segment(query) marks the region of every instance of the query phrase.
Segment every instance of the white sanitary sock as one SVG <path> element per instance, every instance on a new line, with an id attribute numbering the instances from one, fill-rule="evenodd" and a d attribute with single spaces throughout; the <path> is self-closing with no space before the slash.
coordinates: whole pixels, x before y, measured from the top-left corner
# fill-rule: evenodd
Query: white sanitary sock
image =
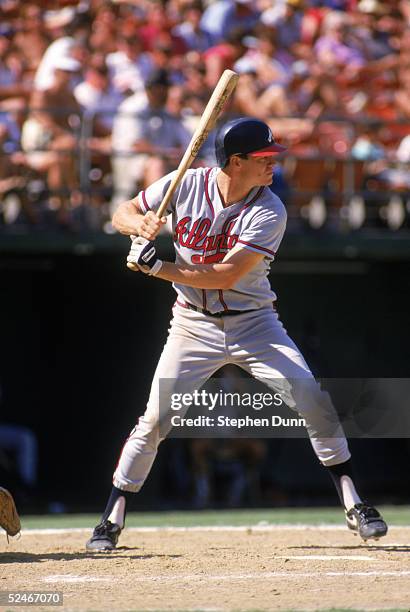
<path id="1" fill-rule="evenodd" d="M 354 505 L 358 503 L 362 503 L 362 501 L 356 490 L 353 482 L 349 476 L 344 476 L 340 477 L 340 482 L 342 490 L 344 505 L 347 510 L 350 510 Z"/>
<path id="2" fill-rule="evenodd" d="M 123 526 L 124 528 L 125 513 L 126 501 L 124 496 L 120 496 L 116 501 L 112 510 L 108 518 L 108 520 L 112 523 L 118 524 L 122 530 Z"/>

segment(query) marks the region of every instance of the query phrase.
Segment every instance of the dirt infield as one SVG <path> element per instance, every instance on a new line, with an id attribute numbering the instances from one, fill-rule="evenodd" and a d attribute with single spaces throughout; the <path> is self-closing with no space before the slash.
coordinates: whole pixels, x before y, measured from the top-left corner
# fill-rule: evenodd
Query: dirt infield
<path id="1" fill-rule="evenodd" d="M 390 608 L 410 610 L 410 528 L 395 528 L 381 541 L 366 545 L 345 529 L 305 527 L 256 528 L 124 530 L 118 550 L 110 554 L 90 554 L 85 551 L 84 544 L 90 532 L 85 530 L 74 530 L 70 532 L 24 532 L 20 540 L 2 541 L 0 552 L 0 590 L 62 591 L 64 595 L 64 608 L 14 607 L 0 608 L 4 610 L 108 610 L 112 611 L 139 610 L 319 610 L 331 608 L 375 609 Z"/>

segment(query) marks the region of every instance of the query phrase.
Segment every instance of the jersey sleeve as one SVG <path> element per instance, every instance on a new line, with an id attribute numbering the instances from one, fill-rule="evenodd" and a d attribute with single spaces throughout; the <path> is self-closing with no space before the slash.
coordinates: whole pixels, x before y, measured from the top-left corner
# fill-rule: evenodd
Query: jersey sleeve
<path id="1" fill-rule="evenodd" d="M 255 252 L 262 254 L 269 259 L 273 260 L 278 250 L 286 228 L 286 222 L 287 218 L 286 211 L 282 203 L 281 206 L 275 209 L 264 210 L 260 211 L 250 218 L 250 222 L 241 230 L 238 240 L 238 244 L 243 245 L 243 247 Z"/>
<path id="2" fill-rule="evenodd" d="M 137 197 L 142 213 L 145 214 L 149 211 L 157 212 L 158 209 L 175 174 L 175 170 L 152 184 L 146 189 L 139 192 Z M 173 197 L 168 205 L 166 213 L 171 214 L 175 208 L 175 203 L 178 199 L 179 191 L 181 188 L 181 182 L 173 194 Z"/>

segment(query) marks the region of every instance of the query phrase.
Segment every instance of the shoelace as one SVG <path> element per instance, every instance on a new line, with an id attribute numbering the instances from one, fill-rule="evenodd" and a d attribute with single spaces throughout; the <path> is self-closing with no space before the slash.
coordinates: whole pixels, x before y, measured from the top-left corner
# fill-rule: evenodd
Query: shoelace
<path id="1" fill-rule="evenodd" d="M 112 525 L 112 524 L 110 521 L 106 520 L 95 527 L 95 534 L 98 535 L 102 535 L 107 531 L 109 530 Z"/>
<path id="2" fill-rule="evenodd" d="M 381 518 L 379 513 L 375 508 L 365 504 L 357 504 L 356 508 L 360 516 L 366 519 L 379 519 Z"/>

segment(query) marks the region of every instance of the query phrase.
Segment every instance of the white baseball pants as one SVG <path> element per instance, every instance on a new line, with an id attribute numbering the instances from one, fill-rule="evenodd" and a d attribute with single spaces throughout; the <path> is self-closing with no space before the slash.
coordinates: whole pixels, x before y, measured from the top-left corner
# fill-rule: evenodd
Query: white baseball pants
<path id="1" fill-rule="evenodd" d="M 198 389 L 221 367 L 229 363 L 239 366 L 256 378 L 275 387 L 275 380 L 284 379 L 301 380 L 303 395 L 301 400 L 296 397 L 297 410 L 305 420 L 313 448 L 320 462 L 326 466 L 342 463 L 351 458 L 345 436 L 336 415 L 331 437 L 323 437 L 319 435 L 323 413 L 326 413 L 326 422 L 334 410 L 328 395 L 321 391 L 298 348 L 288 336 L 275 310 L 268 308 L 225 317 L 211 317 L 175 304 L 169 334 L 154 376 L 146 411 L 130 434 L 123 448 L 113 479 L 113 484 L 120 489 L 135 492 L 140 490 L 153 464 L 161 438 L 159 424 L 159 415 L 170 410 L 170 395 L 173 391 L 172 381 L 182 381 L 186 392 Z M 159 382 L 162 378 L 171 381 L 166 394 L 159 392 Z"/>

